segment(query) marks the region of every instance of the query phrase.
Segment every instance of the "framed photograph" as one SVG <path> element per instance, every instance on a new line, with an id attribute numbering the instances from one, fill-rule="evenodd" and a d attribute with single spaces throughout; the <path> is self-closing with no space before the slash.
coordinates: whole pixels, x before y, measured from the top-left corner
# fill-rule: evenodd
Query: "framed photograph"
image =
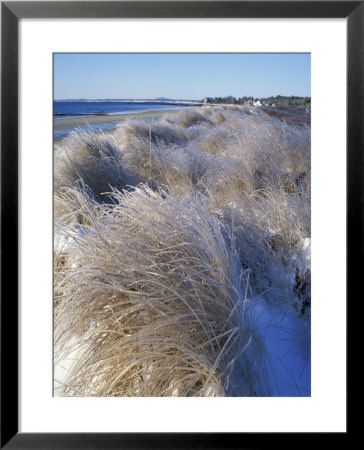
<path id="1" fill-rule="evenodd" d="M 7 448 L 139 448 L 151 447 L 196 448 L 265 447 L 272 439 L 291 446 L 295 440 L 334 434 L 339 440 L 348 438 L 347 386 L 348 298 L 355 296 L 362 267 L 362 236 L 363 62 L 363 2 L 246 2 L 242 1 L 20 2 L 1 3 L 2 62 L 1 167 L 1 281 L 1 446 Z"/>

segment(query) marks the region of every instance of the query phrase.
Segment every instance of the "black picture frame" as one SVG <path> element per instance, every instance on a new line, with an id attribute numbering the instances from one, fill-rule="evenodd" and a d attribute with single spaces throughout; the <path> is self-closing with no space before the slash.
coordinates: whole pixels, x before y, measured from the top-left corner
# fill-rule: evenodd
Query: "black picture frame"
<path id="1" fill-rule="evenodd" d="M 97 1 L 88 2 L 6 1 L 1 3 L 1 236 L 1 448 L 16 449 L 109 449 L 170 448 L 174 449 L 191 448 L 266 448 L 279 439 L 280 447 L 304 445 L 312 434 L 250 433 L 108 433 L 18 433 L 18 426 L 18 310 L 18 114 L 18 20 L 23 18 L 231 18 L 347 18 L 347 26 L 347 300 L 347 313 L 349 301 L 360 291 L 358 286 L 363 274 L 363 196 L 364 96 L 364 1 L 184 1 L 162 2 L 152 1 L 129 1 L 119 2 Z M 349 402 L 347 407 L 347 433 L 335 433 L 336 444 L 345 445 L 351 430 L 349 422 Z M 314 437 L 317 444 L 324 440 L 327 446 L 327 434 L 316 433 Z M 348 366 L 351 347 L 347 344 Z"/>

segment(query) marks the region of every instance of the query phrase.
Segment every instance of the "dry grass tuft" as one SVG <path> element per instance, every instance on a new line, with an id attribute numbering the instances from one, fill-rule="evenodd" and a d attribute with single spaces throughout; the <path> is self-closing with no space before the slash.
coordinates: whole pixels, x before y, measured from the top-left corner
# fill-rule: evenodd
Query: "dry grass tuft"
<path id="1" fill-rule="evenodd" d="M 75 185 L 86 184 L 94 196 L 99 200 L 103 200 L 103 194 L 110 191 L 110 186 L 120 189 L 124 189 L 131 181 L 121 166 L 121 154 L 112 137 L 89 132 L 79 131 L 68 136 L 62 146 L 55 149 L 54 164 L 54 189 L 56 194 L 63 188 L 73 188 Z"/>
<path id="2" fill-rule="evenodd" d="M 254 376 L 254 361 L 251 356 L 252 349 L 259 344 L 245 315 L 245 290 L 241 277 L 241 270 L 234 246 L 228 246 L 218 221 L 204 209 L 197 196 L 181 202 L 166 194 L 162 196 L 143 186 L 130 193 L 114 192 L 115 206 L 101 206 L 98 217 L 92 217 L 84 210 L 85 219 L 79 233 L 69 230 L 68 258 L 62 268 L 62 276 L 55 288 L 57 292 L 62 292 L 62 300 L 55 308 L 55 341 L 58 359 L 66 358 L 69 350 L 67 345 L 76 335 L 80 346 L 85 349 L 68 376 L 62 395 L 111 396 L 155 396 L 254 395 L 262 388 Z"/>

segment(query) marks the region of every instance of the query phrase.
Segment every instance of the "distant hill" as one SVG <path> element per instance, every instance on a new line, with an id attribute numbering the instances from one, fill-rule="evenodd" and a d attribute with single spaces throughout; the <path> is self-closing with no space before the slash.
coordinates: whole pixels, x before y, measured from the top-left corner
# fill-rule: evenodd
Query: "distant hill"
<path id="1" fill-rule="evenodd" d="M 174 100 L 174 99 L 163 97 L 159 97 L 151 100 L 164 101 L 170 101 Z"/>

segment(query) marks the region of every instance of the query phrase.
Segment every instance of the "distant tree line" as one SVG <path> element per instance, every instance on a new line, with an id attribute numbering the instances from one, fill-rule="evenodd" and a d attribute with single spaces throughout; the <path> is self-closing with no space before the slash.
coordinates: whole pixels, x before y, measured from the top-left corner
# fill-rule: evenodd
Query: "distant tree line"
<path id="1" fill-rule="evenodd" d="M 285 105 L 306 106 L 310 106 L 311 102 L 311 97 L 285 96 L 278 95 L 262 98 L 255 98 L 251 96 L 246 96 L 238 98 L 231 96 L 221 97 L 209 98 L 209 103 L 226 104 L 243 104 L 248 101 L 257 101 L 259 100 L 269 105 L 270 106 L 274 104 L 277 105 Z"/>
<path id="2" fill-rule="evenodd" d="M 311 97 L 288 96 L 284 96 L 278 95 L 274 97 L 269 97 L 261 99 L 259 100 L 268 104 L 269 105 L 275 104 L 280 105 L 288 105 L 303 106 L 310 105 L 311 103 Z"/>

